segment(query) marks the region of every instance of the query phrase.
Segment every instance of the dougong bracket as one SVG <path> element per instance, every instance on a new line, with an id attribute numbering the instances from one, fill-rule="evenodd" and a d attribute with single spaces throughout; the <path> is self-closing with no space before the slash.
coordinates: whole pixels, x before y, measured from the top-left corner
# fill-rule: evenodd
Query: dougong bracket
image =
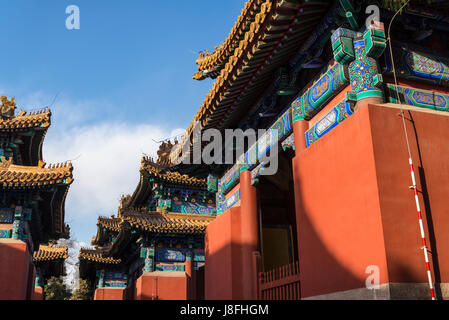
<path id="1" fill-rule="evenodd" d="M 382 76 L 379 72 L 379 68 L 376 59 L 382 55 L 386 47 L 386 40 L 383 22 L 375 22 L 363 33 L 343 28 L 337 29 L 332 36 L 332 47 L 335 59 L 339 64 L 348 65 L 351 88 L 351 92 L 357 101 L 367 98 L 384 98 L 383 92 L 381 88 L 383 84 L 383 80 Z"/>

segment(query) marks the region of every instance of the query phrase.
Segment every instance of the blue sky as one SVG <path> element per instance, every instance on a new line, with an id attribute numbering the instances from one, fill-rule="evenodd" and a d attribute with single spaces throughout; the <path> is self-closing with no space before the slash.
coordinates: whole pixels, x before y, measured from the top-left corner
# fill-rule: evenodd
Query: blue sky
<path id="1" fill-rule="evenodd" d="M 212 85 L 210 80 L 199 82 L 191 79 L 196 69 L 195 59 L 199 50 L 207 49 L 211 51 L 225 39 L 244 5 L 244 0 L 195 0 L 191 1 L 115 0 L 16 0 L 0 2 L 0 35 L 3 45 L 0 55 L 0 93 L 15 97 L 19 108 L 30 110 L 52 105 L 53 122 L 44 143 L 44 160 L 50 163 L 73 159 L 75 182 L 71 188 L 66 205 L 66 220 L 70 223 L 74 239 L 88 243 L 96 231 L 96 216 L 116 214 L 120 195 L 133 192 L 139 179 L 140 159 L 143 153 L 154 154 L 158 147 L 152 139 L 159 140 L 181 132 L 190 123 Z M 81 9 L 81 30 L 67 30 L 65 26 L 67 5 L 76 5 Z"/>

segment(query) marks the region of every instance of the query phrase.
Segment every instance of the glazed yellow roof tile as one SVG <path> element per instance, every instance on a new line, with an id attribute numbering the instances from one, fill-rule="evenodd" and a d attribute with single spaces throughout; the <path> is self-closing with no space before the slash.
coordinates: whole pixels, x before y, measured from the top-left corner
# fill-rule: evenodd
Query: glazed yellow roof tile
<path id="1" fill-rule="evenodd" d="M 183 175 L 178 172 L 165 171 L 161 168 L 154 164 L 150 162 L 149 163 L 145 157 L 142 161 L 141 171 L 146 171 L 149 175 L 154 177 L 162 181 L 175 184 L 187 185 L 196 187 L 201 188 L 207 188 L 207 181 L 204 179 L 200 179 L 186 175 Z"/>
<path id="2" fill-rule="evenodd" d="M 89 249 L 81 248 L 79 254 L 79 258 L 80 260 L 84 260 L 105 264 L 119 264 L 121 263 L 121 259 L 117 259 L 110 257 L 104 257 L 104 255 L 103 251 L 96 249 Z"/>
<path id="3" fill-rule="evenodd" d="M 238 46 L 256 15 L 263 1 L 264 0 L 250 0 L 245 3 L 245 6 L 242 10 L 241 14 L 238 18 L 225 41 L 211 54 L 201 54 L 196 62 L 198 65 L 198 71 L 193 78 L 200 81 L 206 77 L 202 74 L 205 72 L 209 72 L 213 71 L 218 72 L 225 64 Z"/>
<path id="4" fill-rule="evenodd" d="M 52 261 L 62 259 L 66 259 L 68 256 L 68 247 L 66 246 L 52 246 L 40 245 L 39 250 L 33 253 L 33 260 L 36 262 Z"/>
<path id="5" fill-rule="evenodd" d="M 8 162 L 3 156 L 0 160 L 0 186 L 7 187 L 30 187 L 50 185 L 60 184 L 69 185 L 73 182 L 73 177 L 72 175 L 73 167 L 71 163 L 65 163 L 53 164 L 46 168 L 45 163 L 40 162 L 38 166 L 19 166 L 11 164 L 11 158 Z"/>
<path id="6" fill-rule="evenodd" d="M 123 220 L 119 218 L 115 218 L 99 217 L 97 223 L 97 225 L 113 231 L 118 232 L 120 231 L 120 224 L 122 221 Z"/>
<path id="7" fill-rule="evenodd" d="M 214 220 L 216 216 L 193 214 L 167 213 L 151 212 L 141 212 L 135 211 L 133 212 L 128 212 L 123 215 L 123 220 L 129 223 L 133 227 L 151 232 L 166 233 L 184 233 L 188 234 L 199 233 L 204 233 L 208 224 Z"/>
<path id="8" fill-rule="evenodd" d="M 20 110 L 19 114 L 10 118 L 0 118 L 0 130 L 7 131 L 13 131 L 24 130 L 34 128 L 48 128 L 51 123 L 51 111 L 48 109 L 44 109 L 28 113 Z"/>
<path id="9" fill-rule="evenodd" d="M 238 46 L 221 72 L 209 93 L 206 97 L 200 109 L 194 119 L 199 120 L 205 115 L 211 105 L 215 104 L 214 100 L 220 97 L 220 93 L 223 94 L 223 92 L 220 92 L 224 85 L 233 80 L 234 75 L 233 74 L 237 69 L 236 67 L 244 52 L 251 44 L 252 46 L 255 37 L 259 32 L 261 28 L 274 6 L 271 0 L 266 0 L 261 7 L 261 11 L 257 14 L 255 19 L 251 24 L 249 31 L 245 35 L 244 39 L 241 40 Z"/>
<path id="10" fill-rule="evenodd" d="M 237 72 L 237 66 L 239 61 L 242 57 L 243 53 L 249 46 L 251 40 L 251 46 L 256 35 L 260 30 L 267 17 L 274 6 L 273 5 L 271 0 L 266 0 L 261 6 L 261 10 L 255 17 L 254 21 L 252 21 L 248 32 L 246 32 L 244 38 L 239 43 L 238 48 L 236 48 L 214 83 L 212 88 L 209 92 L 204 100 L 202 105 L 183 136 L 179 144 L 181 146 L 185 144 L 190 138 L 196 121 L 200 121 L 203 126 L 206 124 L 203 119 L 207 112 L 211 111 L 218 103 L 217 99 L 223 98 L 224 92 L 223 86 L 228 86 L 235 78 L 235 72 Z M 179 148 L 174 148 L 173 153 L 179 152 Z"/>
<path id="11" fill-rule="evenodd" d="M 239 104 L 254 101 L 265 84 L 265 79 L 272 79 L 270 72 L 285 63 L 285 59 L 288 59 L 309 35 L 326 10 L 330 3 L 322 1 L 316 2 L 311 2 L 292 0 L 265 0 L 242 38 L 223 68 L 203 102 L 199 110 L 180 141 L 172 150 L 172 157 L 179 155 L 182 148 L 190 143 L 194 126 L 199 123 L 205 128 L 213 127 L 223 128 L 228 126 Z"/>

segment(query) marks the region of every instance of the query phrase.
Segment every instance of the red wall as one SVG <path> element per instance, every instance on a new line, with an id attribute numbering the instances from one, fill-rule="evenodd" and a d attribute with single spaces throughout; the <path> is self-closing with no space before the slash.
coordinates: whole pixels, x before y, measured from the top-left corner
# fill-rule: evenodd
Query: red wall
<path id="1" fill-rule="evenodd" d="M 36 275 L 36 270 L 35 265 L 30 262 L 28 276 L 28 281 L 27 296 L 27 300 L 33 300 L 35 291 Z"/>
<path id="2" fill-rule="evenodd" d="M 402 122 L 397 109 L 392 109 L 371 107 L 369 114 L 371 122 L 380 200 L 385 241 L 386 245 L 389 276 L 392 282 L 427 282 L 423 253 L 421 249 L 422 245 L 413 193 L 408 187 L 412 184 L 408 164 L 408 155 Z M 433 270 L 434 282 L 449 283 L 449 217 L 448 213 L 449 197 L 449 113 L 431 113 L 414 111 L 410 113 L 406 112 L 406 118 L 414 121 L 405 120 L 406 122 L 419 193 L 420 204 L 422 211 L 429 249 L 433 254 Z"/>
<path id="3" fill-rule="evenodd" d="M 241 267 L 241 216 L 240 207 L 234 207 L 218 216 L 213 222 L 209 224 L 206 230 L 205 241 L 205 300 L 211 300 L 242 299 L 243 294 L 242 290 Z"/>
<path id="4" fill-rule="evenodd" d="M 302 294 L 303 298 L 364 287 L 367 276 L 365 272 L 367 265 L 379 265 L 381 283 L 396 282 L 426 282 L 426 275 L 413 192 L 408 188 L 411 184 L 407 150 L 399 110 L 380 106 L 369 106 L 363 108 L 307 149 L 297 154 L 293 160 Z M 449 267 L 449 235 L 443 230 L 448 230 L 449 218 L 447 214 L 449 179 L 449 117 L 435 114 L 413 111 L 412 115 L 415 122 L 420 150 L 419 154 L 412 122 L 407 121 L 416 168 L 423 165 L 430 205 L 426 208 L 421 194 L 420 198 L 423 213 L 432 215 L 436 247 L 439 258 L 438 265 L 442 282 L 447 282 Z M 426 233 L 430 234 L 426 221 Z M 423 190 L 420 182 L 418 189 Z M 417 180 L 421 178 L 417 171 Z"/>
<path id="5" fill-rule="evenodd" d="M 176 274 L 184 274 L 183 276 L 177 275 L 175 277 L 175 272 L 147 272 L 138 279 L 136 283 L 136 300 L 151 300 L 155 299 L 160 300 L 187 300 L 188 296 L 187 287 L 187 276 L 182 272 L 176 272 Z"/>
<path id="6" fill-rule="evenodd" d="M 295 200 L 298 230 L 298 240 L 302 298 L 306 297 L 363 287 L 367 276 L 365 272 L 367 265 L 379 265 L 381 272 L 381 282 L 387 282 L 386 264 L 384 243 L 372 144 L 370 142 L 371 131 L 366 109 L 363 109 L 337 127 L 330 133 L 297 155 L 293 160 L 295 187 Z"/>
<path id="7" fill-rule="evenodd" d="M 94 300 L 124 300 L 125 298 L 125 288 L 99 288 L 95 290 L 95 293 Z"/>
<path id="8" fill-rule="evenodd" d="M 31 263 L 31 257 L 27 249 L 27 244 L 22 241 L 10 239 L 0 239 L 0 300 L 26 300 L 29 284 L 29 271 Z"/>

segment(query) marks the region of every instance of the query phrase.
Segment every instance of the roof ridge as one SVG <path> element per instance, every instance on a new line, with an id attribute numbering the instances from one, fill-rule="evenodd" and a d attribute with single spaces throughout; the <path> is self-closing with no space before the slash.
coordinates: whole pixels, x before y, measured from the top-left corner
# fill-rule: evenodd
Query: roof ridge
<path id="1" fill-rule="evenodd" d="M 303 43 L 310 34 L 307 30 L 314 27 L 322 17 L 319 13 L 326 11 L 330 4 L 324 1 L 308 2 L 293 0 L 264 0 L 260 10 L 251 24 L 248 31 L 222 69 L 220 73 L 181 139 L 179 146 L 173 148 L 172 155 L 176 156 L 185 145 L 191 148 L 190 142 L 195 124 L 199 122 L 205 130 L 210 127 L 225 128 L 237 113 L 237 105 L 250 103 L 261 90 L 261 83 L 267 83 L 268 75 L 284 63 L 282 59 L 288 59 L 296 47 Z M 310 16 L 314 17 L 313 22 L 310 22 Z"/>
<path id="2" fill-rule="evenodd" d="M 25 171 L 29 170 L 30 171 L 36 171 L 40 169 L 44 171 L 46 170 L 51 171 L 55 170 L 56 171 L 64 171 L 68 170 L 73 169 L 73 164 L 69 161 L 60 162 L 54 163 L 50 163 L 47 167 L 47 163 L 43 161 L 39 161 L 38 165 L 36 166 L 24 166 L 20 165 L 12 164 L 12 158 L 8 160 L 7 161 L 5 157 L 1 157 L 0 160 L 0 170 L 3 166 L 3 168 L 14 169 L 19 169 Z"/>
<path id="3" fill-rule="evenodd" d="M 141 170 L 148 172 L 148 173 L 168 182 L 181 183 L 197 185 L 200 185 L 207 188 L 207 180 L 205 179 L 193 177 L 186 174 L 182 174 L 177 171 L 166 171 L 163 169 L 152 163 L 142 163 Z"/>
<path id="4" fill-rule="evenodd" d="M 38 166 L 23 166 L 12 164 L 12 158 L 8 160 L 4 157 L 0 157 L 0 184 L 12 186 L 31 185 L 36 186 L 34 185 L 61 184 L 69 185 L 74 181 L 73 176 L 73 167 L 72 163 L 68 161 L 54 164 L 50 164 L 47 168 L 45 162 L 41 161 L 40 160 Z"/>
<path id="5" fill-rule="evenodd" d="M 0 129 L 13 129 L 20 130 L 18 129 L 39 128 L 43 128 L 45 129 L 49 127 L 51 123 L 51 116 L 52 114 L 50 108 L 46 107 L 41 109 L 27 112 L 21 109 L 18 114 L 6 116 L 0 116 Z"/>
<path id="6" fill-rule="evenodd" d="M 117 259 L 112 257 L 105 257 L 104 255 L 105 251 L 97 248 L 91 249 L 87 249 L 82 247 L 79 252 L 79 256 L 78 256 L 80 260 L 82 259 L 90 261 L 108 264 L 119 264 L 121 263 L 121 259 Z"/>
<path id="7" fill-rule="evenodd" d="M 201 217 L 216 216 L 214 215 L 203 214 L 191 213 L 186 213 L 170 212 L 149 211 L 144 206 L 143 208 L 132 208 L 128 209 L 123 212 L 124 216 L 128 214 L 133 214 L 154 215 L 162 215 L 171 216 L 190 217 Z"/>
<path id="8" fill-rule="evenodd" d="M 212 54 L 209 54 L 207 49 L 205 53 L 201 53 L 195 62 L 198 66 L 198 72 L 192 77 L 197 80 L 202 80 L 206 78 L 203 71 L 212 72 L 210 71 L 219 72 L 229 58 L 238 46 L 240 41 L 245 36 L 245 30 L 248 29 L 248 24 L 254 20 L 258 11 L 260 11 L 260 7 L 263 1 L 264 0 L 248 0 L 246 3 L 230 32 L 225 40 L 218 47 L 217 46 Z"/>
<path id="9" fill-rule="evenodd" d="M 12 118 L 25 117 L 29 117 L 45 115 L 51 115 L 51 111 L 49 107 L 45 107 L 43 108 L 29 111 L 25 111 L 21 109 L 20 109 L 19 113 Z"/>
<path id="10" fill-rule="evenodd" d="M 33 252 L 33 260 L 36 261 L 48 261 L 68 258 L 68 246 L 50 244 L 46 245 L 45 245 L 40 244 L 38 251 Z"/>
<path id="11" fill-rule="evenodd" d="M 232 56 L 228 60 L 211 88 L 207 94 L 200 108 L 195 115 L 193 120 L 182 137 L 180 143 L 181 146 L 185 144 L 190 137 L 193 130 L 194 124 L 197 121 L 201 121 L 202 116 L 206 113 L 208 105 L 211 105 L 213 100 L 218 96 L 222 97 L 223 93 L 219 94 L 224 84 L 228 82 L 228 78 L 232 76 L 233 71 L 238 68 L 238 62 L 242 57 L 244 52 L 248 46 L 257 40 L 255 36 L 260 30 L 268 16 L 275 7 L 271 0 L 265 0 L 261 7 L 260 12 L 256 15 L 256 19 L 251 22 L 250 29 L 250 36 L 245 37 L 245 39 L 240 40 L 238 47 L 234 51 Z M 203 127 L 206 123 L 202 123 Z M 178 150 L 174 148 L 174 152 Z M 246 35 L 249 35 L 247 32 Z"/>
<path id="12" fill-rule="evenodd" d="M 118 220 L 122 219 L 119 217 L 111 216 L 107 217 L 109 216 L 98 216 L 98 219 L 111 220 Z"/>
<path id="13" fill-rule="evenodd" d="M 39 249 L 48 249 L 46 248 L 51 249 L 67 249 L 68 251 L 68 246 L 66 245 L 50 244 L 40 244 Z"/>
<path id="14" fill-rule="evenodd" d="M 216 215 L 185 214 L 177 213 L 171 213 L 149 212 L 145 213 L 140 211 L 141 212 L 127 212 L 122 218 L 133 227 L 151 232 L 174 233 L 204 233 L 208 224 L 215 220 Z"/>

